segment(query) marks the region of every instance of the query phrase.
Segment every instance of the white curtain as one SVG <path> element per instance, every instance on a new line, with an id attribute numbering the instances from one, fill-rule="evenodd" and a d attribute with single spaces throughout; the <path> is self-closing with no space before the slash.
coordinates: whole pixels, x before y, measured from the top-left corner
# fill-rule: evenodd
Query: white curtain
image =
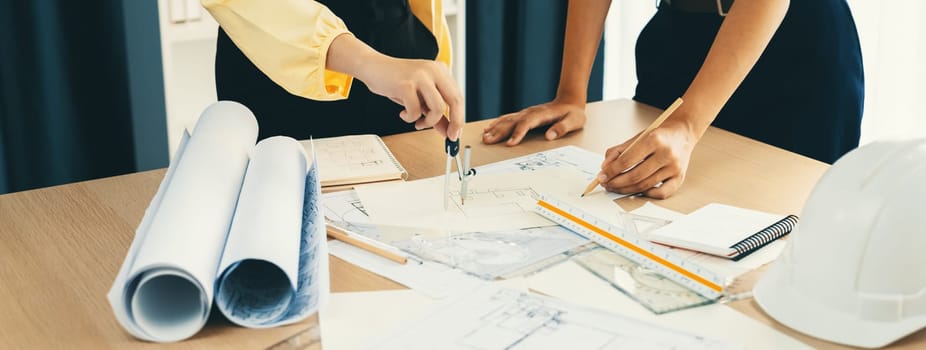
<path id="1" fill-rule="evenodd" d="M 926 137 L 926 82 L 926 0 L 848 0 L 858 28 L 863 55 L 866 85 L 865 109 L 862 126 L 861 145 L 880 139 L 898 139 L 918 137 Z M 604 99 L 632 98 L 636 81 L 634 65 L 634 46 L 638 34 L 656 9 L 654 1 L 613 0 L 605 30 Z M 790 0 L 795 1 L 816 1 L 812 0 Z"/>
<path id="2" fill-rule="evenodd" d="M 862 144 L 881 139 L 926 137 L 926 108 L 922 105 L 926 97 L 926 15 L 926 3 L 922 0 L 849 0 L 857 24 L 862 48 L 866 85 L 865 112 L 862 125 Z"/>

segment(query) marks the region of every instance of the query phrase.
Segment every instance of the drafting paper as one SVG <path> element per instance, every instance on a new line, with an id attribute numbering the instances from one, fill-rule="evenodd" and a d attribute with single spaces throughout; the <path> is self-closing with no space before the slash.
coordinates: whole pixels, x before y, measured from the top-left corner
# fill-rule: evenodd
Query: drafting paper
<path id="1" fill-rule="evenodd" d="M 775 330 L 725 305 L 714 304 L 658 315 L 654 314 L 635 301 L 573 262 L 568 261 L 528 277 L 528 284 L 532 290 L 573 303 L 603 310 L 624 316 L 706 337 L 726 340 L 742 348 L 759 349 L 809 349 L 806 345 Z"/>
<path id="2" fill-rule="evenodd" d="M 273 137 L 260 142 L 253 150 L 253 159 L 248 167 L 226 245 L 218 271 L 224 271 L 231 265 L 246 259 L 266 260 L 278 266 L 291 282 L 290 286 L 295 290 L 297 278 L 299 247 L 292 244 L 300 239 L 302 219 L 302 204 L 304 197 L 307 162 L 305 154 L 301 147 L 293 148 L 286 137 Z"/>
<path id="3" fill-rule="evenodd" d="M 392 328 L 397 324 L 402 324 L 421 317 L 431 311 L 440 302 L 417 291 L 405 289 L 384 291 L 366 292 L 334 293 L 330 294 L 330 302 L 320 310 L 319 315 L 322 345 L 323 349 L 357 349 L 374 339 L 384 336 Z"/>
<path id="4" fill-rule="evenodd" d="M 432 262 L 411 259 L 405 264 L 400 264 L 364 250 L 333 239 L 328 243 L 331 254 L 369 271 L 392 280 L 409 288 L 414 289 L 432 298 L 443 298 L 472 290 L 486 282 L 444 265 Z"/>
<path id="5" fill-rule="evenodd" d="M 319 267 L 327 257 L 317 252 L 325 247 L 324 223 L 318 208 L 320 189 L 316 162 L 306 174 L 306 157 L 299 143 L 287 137 L 273 137 L 263 141 L 255 147 L 253 159 L 248 169 L 220 267 L 217 285 L 216 304 L 228 319 L 239 325 L 258 328 L 271 327 L 300 321 L 316 310 L 321 297 L 327 293 L 327 266 L 323 270 Z"/>
<path id="6" fill-rule="evenodd" d="M 508 277 L 516 273 L 529 272 L 524 269 L 542 268 L 541 263 L 572 249 L 588 243 L 588 240 L 560 226 L 551 226 L 487 232 L 454 232 L 403 227 L 385 227 L 371 224 L 354 190 L 323 194 L 326 218 L 334 225 L 356 234 L 390 250 L 400 250 L 413 255 L 421 260 L 441 263 L 487 280 Z"/>
<path id="7" fill-rule="evenodd" d="M 604 160 L 603 154 L 592 152 L 573 145 L 558 148 L 509 159 L 477 167 L 478 174 L 487 174 L 521 172 L 532 172 L 550 168 L 569 168 L 580 171 L 585 174 L 586 185 L 597 176 L 601 169 L 601 164 Z M 575 186 L 580 186 L 584 188 L 580 183 Z"/>
<path id="8" fill-rule="evenodd" d="M 224 244 L 238 194 L 248 161 L 248 153 L 257 139 L 257 124 L 252 113 L 234 103 L 218 103 L 206 110 L 200 118 L 192 136 L 183 143 L 143 218 L 121 269 L 108 295 L 116 317 L 127 331 L 138 338 L 155 341 L 173 341 L 186 338 L 196 333 L 206 321 L 211 303 L 217 266 Z M 139 298 L 161 299 L 173 296 L 178 305 L 193 305 L 200 302 L 198 309 L 205 310 L 200 314 L 178 313 L 159 319 L 145 318 L 144 329 L 132 315 L 145 314 L 159 305 L 155 301 L 143 300 L 132 301 L 137 292 Z M 146 274 L 163 276 L 157 279 L 148 278 L 145 284 L 140 283 Z M 177 288 L 164 288 L 179 284 L 184 292 L 180 296 Z"/>
<path id="9" fill-rule="evenodd" d="M 370 349 L 510 349 L 514 348 L 537 349 L 602 349 L 606 348 L 661 349 L 677 348 L 684 349 L 734 349 L 726 343 L 676 331 L 630 318 L 574 305 L 561 301 L 526 292 L 490 286 L 486 286 L 475 291 L 438 306 L 435 312 L 409 325 L 403 325 L 391 335 L 370 344 Z"/>
<path id="10" fill-rule="evenodd" d="M 178 152 L 139 226 L 132 244 L 108 296 L 117 320 L 133 336 L 146 340 L 164 342 L 180 340 L 194 335 L 206 323 L 215 298 L 221 311 L 235 323 L 250 327 L 267 327 L 299 321 L 315 310 L 325 299 L 329 289 L 328 266 L 324 221 L 319 203 L 320 191 L 317 167 L 313 165 L 307 174 L 305 156 L 298 142 L 289 138 L 269 138 L 256 147 L 257 127 L 253 114 L 241 105 L 233 102 L 219 102 L 209 107 L 200 118 L 193 136 L 185 134 Z"/>
<path id="11" fill-rule="evenodd" d="M 355 187 L 359 197 L 373 224 L 447 229 L 464 232 L 507 230 L 556 225 L 533 211 L 540 193 L 548 193 L 563 198 L 574 198 L 585 208 L 594 208 L 596 213 L 606 210 L 619 211 L 619 207 L 613 201 L 613 197 L 604 195 L 588 196 L 579 201 L 585 176 L 582 172 L 572 168 L 548 168 L 528 173 L 522 172 L 510 173 L 480 174 L 471 178 L 465 204 L 461 204 L 459 179 L 451 179 L 451 199 L 449 208 L 444 210 L 444 177 L 440 176 L 421 180 L 398 183 L 375 184 Z"/>

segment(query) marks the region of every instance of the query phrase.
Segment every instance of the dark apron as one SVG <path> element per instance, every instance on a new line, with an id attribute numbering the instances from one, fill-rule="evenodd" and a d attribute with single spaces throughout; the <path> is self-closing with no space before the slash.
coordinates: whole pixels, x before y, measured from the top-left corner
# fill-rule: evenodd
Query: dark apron
<path id="1" fill-rule="evenodd" d="M 856 28 L 845 0 L 791 1 L 786 17 L 755 66 L 718 115 L 712 125 L 828 163 L 858 146 L 863 105 L 864 87 L 862 60 Z M 716 14 L 681 12 L 662 6 L 640 34 L 636 49 L 638 83 L 634 100 L 665 108 L 686 90 L 703 62 L 723 19 Z"/>
<path id="2" fill-rule="evenodd" d="M 230 100 L 242 103 L 253 111 L 259 123 L 259 139 L 282 134 L 301 139 L 368 133 L 385 135 L 414 130 L 413 125 L 403 122 L 398 115 L 403 108 L 387 98 L 371 93 L 363 83 L 354 79 L 348 100 L 332 101 L 315 101 L 290 94 L 267 77 L 237 48 L 220 27 L 218 36 L 215 67 L 217 96 L 219 100 Z M 437 56 L 438 46 L 432 33 L 411 13 L 406 0 L 320 0 L 344 21 L 350 31 L 359 39 L 383 54 L 400 58 L 433 59 Z"/>

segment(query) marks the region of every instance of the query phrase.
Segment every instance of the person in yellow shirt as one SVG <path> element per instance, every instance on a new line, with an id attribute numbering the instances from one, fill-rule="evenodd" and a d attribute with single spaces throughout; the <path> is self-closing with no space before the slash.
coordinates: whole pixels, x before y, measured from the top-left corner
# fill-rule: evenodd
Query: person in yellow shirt
<path id="1" fill-rule="evenodd" d="M 259 138 L 284 134 L 299 139 L 370 133 L 382 135 L 432 127 L 451 140 L 459 139 L 465 121 L 462 94 L 449 72 L 450 58 L 449 38 L 440 0 L 367 0 L 349 1 L 327 0 L 202 0 L 202 4 L 220 24 L 215 65 L 217 95 L 220 100 L 232 100 L 244 104 L 254 112 L 259 122 Z"/>

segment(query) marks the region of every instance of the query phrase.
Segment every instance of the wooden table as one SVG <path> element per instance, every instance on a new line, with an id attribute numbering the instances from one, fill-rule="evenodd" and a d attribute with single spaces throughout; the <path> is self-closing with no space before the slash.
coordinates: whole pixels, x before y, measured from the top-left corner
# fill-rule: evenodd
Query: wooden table
<path id="1" fill-rule="evenodd" d="M 138 224 L 164 173 L 163 169 L 0 196 L 0 348 L 60 348 L 121 349 L 163 346 L 134 340 L 116 321 L 105 296 L 122 262 Z M 815 182 L 827 168 L 825 164 L 712 127 L 695 149 L 685 183 L 676 195 L 657 204 L 687 213 L 711 201 L 774 212 L 798 213 Z M 589 104 L 586 129 L 550 143 L 539 134 L 530 135 L 521 146 L 481 145 L 481 134 L 488 121 L 469 123 L 464 131 L 463 143 L 473 145 L 473 165 L 480 165 L 570 144 L 599 152 L 630 137 L 649 124 L 659 110 L 629 101 L 620 100 Z M 169 345 L 175 348 L 265 348 L 317 323 L 315 317 L 300 324 L 263 330 L 244 329 L 214 319 L 192 339 Z M 385 141 L 414 179 L 440 175 L 444 169 L 443 140 L 432 130 L 385 137 Z M 331 257 L 332 288 L 334 292 L 397 289 L 403 286 Z M 733 308 L 815 347 L 837 347 L 831 344 L 796 333 L 770 319 L 750 299 L 732 303 Z M 921 331 L 894 345 L 909 348 L 926 346 L 926 331 Z M 619 201 L 627 209 L 641 205 L 645 199 L 632 198 Z"/>

